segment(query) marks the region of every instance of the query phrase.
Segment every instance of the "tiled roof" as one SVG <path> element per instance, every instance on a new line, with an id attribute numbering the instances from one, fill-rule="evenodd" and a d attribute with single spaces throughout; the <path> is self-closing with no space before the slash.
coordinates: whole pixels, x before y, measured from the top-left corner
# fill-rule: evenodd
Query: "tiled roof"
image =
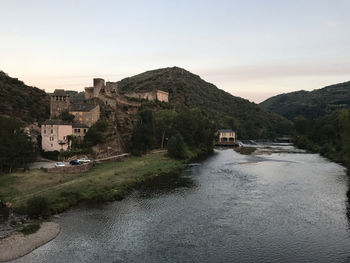
<path id="1" fill-rule="evenodd" d="M 51 95 L 58 96 L 68 96 L 64 89 L 55 89 L 54 93 Z"/>
<path id="2" fill-rule="evenodd" d="M 93 109 L 98 105 L 90 104 L 71 104 L 70 107 L 70 111 L 85 112 L 91 111 Z"/>
<path id="3" fill-rule="evenodd" d="M 233 130 L 229 129 L 222 129 L 218 130 L 218 132 L 233 132 Z"/>
<path id="4" fill-rule="evenodd" d="M 73 128 L 89 128 L 89 126 L 85 125 L 87 124 L 79 123 L 73 123 Z"/>
<path id="5" fill-rule="evenodd" d="M 57 119 L 49 119 L 51 120 L 47 120 L 41 123 L 41 125 L 72 125 L 72 123 L 70 122 Z"/>

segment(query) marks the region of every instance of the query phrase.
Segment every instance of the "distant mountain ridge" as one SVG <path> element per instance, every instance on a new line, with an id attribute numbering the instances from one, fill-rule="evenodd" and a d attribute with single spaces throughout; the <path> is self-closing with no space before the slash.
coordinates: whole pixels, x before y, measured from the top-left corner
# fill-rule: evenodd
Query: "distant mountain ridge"
<path id="1" fill-rule="evenodd" d="M 126 78 L 118 82 L 118 89 L 120 93 L 151 91 L 157 89 L 163 90 L 169 92 L 169 100 L 171 107 L 179 110 L 183 107 L 193 108 L 197 107 L 203 110 L 212 120 L 216 122 L 218 128 L 231 128 L 238 131 L 238 135 L 242 138 L 272 138 L 276 135 L 281 134 L 288 134 L 290 126 L 290 124 L 286 119 L 242 98 L 236 97 L 218 88 L 214 85 L 205 81 L 198 76 L 184 69 L 176 67 L 164 68 L 145 72 L 132 77 Z"/>
<path id="2" fill-rule="evenodd" d="M 12 78 L 2 71 L 0 71 L 0 95 L 1 99 L 0 106 L 0 115 L 12 117 L 22 121 L 26 123 L 30 123 L 36 121 L 41 121 L 46 119 L 49 117 L 50 109 L 50 99 L 46 92 L 38 88 L 25 85 L 24 83 L 16 78 Z"/>
<path id="3" fill-rule="evenodd" d="M 336 110 L 343 108 L 350 108 L 350 81 L 348 82 L 341 83 L 310 91 L 299 91 L 277 95 L 262 102 L 260 105 L 291 120 L 298 116 L 302 116 L 308 119 L 315 119 L 326 115 Z"/>

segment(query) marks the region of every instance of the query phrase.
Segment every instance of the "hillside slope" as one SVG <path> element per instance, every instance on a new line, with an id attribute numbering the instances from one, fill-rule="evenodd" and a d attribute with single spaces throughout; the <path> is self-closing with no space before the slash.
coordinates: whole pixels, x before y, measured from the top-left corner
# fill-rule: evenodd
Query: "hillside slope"
<path id="1" fill-rule="evenodd" d="M 27 123 L 44 120 L 48 118 L 50 113 L 50 99 L 46 92 L 37 88 L 28 86 L 18 79 L 9 77 L 7 74 L 0 70 L 0 95 L 1 99 L 0 108 L 0 115 L 2 115 L 16 118 Z"/>
<path id="2" fill-rule="evenodd" d="M 303 116 L 308 119 L 315 119 L 326 115 L 336 110 L 343 108 L 350 108 L 350 82 L 346 82 L 338 84 L 311 91 L 312 92 L 304 91 L 299 91 L 278 95 L 270 98 L 261 103 L 260 105 L 276 113 L 284 116 L 289 119 L 299 116 Z"/>
<path id="3" fill-rule="evenodd" d="M 121 93 L 133 91 L 149 91 L 159 89 L 169 92 L 169 99 L 171 107 L 180 110 L 184 107 L 192 108 L 197 107 L 203 110 L 216 124 L 218 128 L 232 128 L 237 131 L 240 138 L 272 138 L 277 135 L 289 133 L 290 124 L 286 119 L 242 98 L 236 97 L 224 91 L 219 89 L 214 85 L 203 80 L 198 76 L 178 67 L 172 67 L 149 71 L 129 78 L 124 79 L 118 82 L 118 88 Z"/>

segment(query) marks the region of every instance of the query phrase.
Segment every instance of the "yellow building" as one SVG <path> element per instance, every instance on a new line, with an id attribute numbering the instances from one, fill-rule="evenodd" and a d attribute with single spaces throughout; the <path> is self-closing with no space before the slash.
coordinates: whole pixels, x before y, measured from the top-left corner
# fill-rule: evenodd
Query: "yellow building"
<path id="1" fill-rule="evenodd" d="M 221 129 L 223 130 L 218 130 L 219 139 L 218 140 L 218 144 L 223 145 L 232 145 L 236 144 L 237 140 L 236 138 L 236 134 L 233 130 L 229 129 Z"/>

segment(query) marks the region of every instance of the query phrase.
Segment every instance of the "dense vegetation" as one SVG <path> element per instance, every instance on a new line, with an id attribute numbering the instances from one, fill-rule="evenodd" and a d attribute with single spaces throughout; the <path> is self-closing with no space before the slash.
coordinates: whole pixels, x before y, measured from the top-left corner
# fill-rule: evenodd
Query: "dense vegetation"
<path id="1" fill-rule="evenodd" d="M 169 155 L 178 158 L 194 158 L 198 156 L 207 154 L 212 152 L 213 147 L 215 127 L 201 110 L 197 108 L 193 109 L 186 109 L 186 108 L 178 112 L 167 109 L 160 110 L 154 113 L 151 109 L 146 109 L 139 112 L 139 120 L 134 132 L 133 139 L 133 153 L 137 155 L 155 148 L 162 148 L 168 144 Z"/>
<path id="2" fill-rule="evenodd" d="M 70 102 L 73 103 L 80 103 L 84 102 L 85 98 L 85 93 L 84 91 L 80 92 L 69 90 L 66 91 L 66 92 L 70 97 Z"/>
<path id="3" fill-rule="evenodd" d="M 16 120 L 0 116 L 0 136 L 1 140 L 0 147 L 0 172 L 11 172 L 15 168 L 21 167 L 25 167 L 29 162 L 33 160 L 34 156 L 34 150 L 33 145 L 29 137 L 25 134 L 20 122 Z"/>
<path id="4" fill-rule="evenodd" d="M 314 120 L 308 120 L 303 117 L 298 117 L 294 119 L 295 133 L 295 144 L 300 147 L 311 151 L 318 152 L 327 157 L 337 162 L 342 163 L 350 167 L 350 109 L 344 109 Z"/>
<path id="5" fill-rule="evenodd" d="M 9 77 L 6 73 L 0 71 L 0 95 L 1 99 L 0 108 L 0 115 L 14 117 L 24 122 L 29 123 L 36 121 L 42 121 L 48 118 L 50 113 L 50 99 L 48 95 L 44 91 L 37 88 L 28 86 L 18 79 Z"/>
<path id="6" fill-rule="evenodd" d="M 291 120 L 296 117 L 301 116 L 311 120 L 321 117 L 343 108 L 350 108 L 350 82 L 345 82 L 309 92 L 307 91 L 300 91 L 283 94 L 272 97 L 264 101 L 260 105 L 278 114 L 280 114 Z"/>
<path id="7" fill-rule="evenodd" d="M 273 138 L 278 135 L 290 133 L 291 123 L 282 117 L 246 100 L 232 95 L 201 79 L 200 77 L 180 68 L 175 67 L 173 68 L 167 68 L 150 71 L 128 78 L 121 80 L 118 84 L 118 89 L 123 93 L 133 91 L 150 91 L 160 89 L 169 92 L 170 107 L 178 112 L 184 109 L 199 108 L 208 118 L 214 122 L 215 129 L 224 128 L 231 128 L 238 132 L 238 138 Z"/>

